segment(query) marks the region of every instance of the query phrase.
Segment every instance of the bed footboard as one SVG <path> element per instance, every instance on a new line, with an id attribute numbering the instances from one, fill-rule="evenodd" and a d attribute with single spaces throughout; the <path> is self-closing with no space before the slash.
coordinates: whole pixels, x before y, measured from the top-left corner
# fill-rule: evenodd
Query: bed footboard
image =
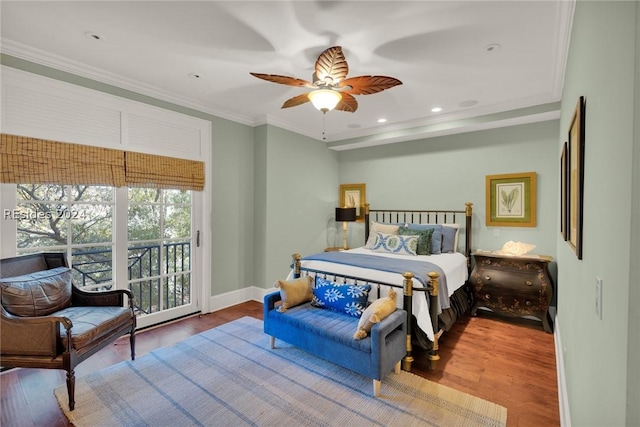
<path id="1" fill-rule="evenodd" d="M 438 310 L 439 274 L 435 272 L 428 273 L 429 279 L 428 287 L 414 286 L 414 274 L 406 271 L 403 275 L 403 308 L 407 313 L 407 323 L 406 352 L 405 356 L 402 360 L 402 369 L 410 372 L 414 360 L 413 355 L 412 341 L 413 331 L 413 292 L 428 292 L 429 296 L 429 312 L 432 325 L 433 325 L 434 337 L 432 349 L 427 352 L 429 370 L 436 370 L 440 357 L 438 353 Z M 293 253 L 293 272 L 294 278 L 298 278 L 305 274 L 318 274 L 324 276 L 332 276 L 336 281 L 338 277 L 344 281 L 349 280 L 360 281 L 379 286 L 388 286 L 400 289 L 399 285 L 367 279 L 359 277 L 343 275 L 331 272 L 321 271 L 301 267 L 301 255 L 297 253 Z"/>
<path id="2" fill-rule="evenodd" d="M 439 332 L 438 310 L 439 304 L 439 274 L 435 272 L 430 272 L 428 275 L 430 279 L 429 284 L 429 310 L 434 333 L 433 345 L 432 349 L 428 352 L 429 370 L 436 370 L 440 357 L 438 352 L 439 348 L 438 346 Z"/>

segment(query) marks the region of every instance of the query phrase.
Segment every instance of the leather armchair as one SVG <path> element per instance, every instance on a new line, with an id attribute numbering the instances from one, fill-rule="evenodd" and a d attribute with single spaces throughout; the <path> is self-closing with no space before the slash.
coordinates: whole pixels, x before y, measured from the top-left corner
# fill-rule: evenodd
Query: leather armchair
<path id="1" fill-rule="evenodd" d="M 135 360 L 135 335 L 136 321 L 132 292 L 122 289 L 98 292 L 87 292 L 75 287 L 71 281 L 71 273 L 63 253 L 39 253 L 0 260 L 0 299 L 2 303 L 0 325 L 0 366 L 7 368 L 17 367 L 32 368 L 64 369 L 67 373 L 66 379 L 70 410 L 74 410 L 75 366 L 123 335 L 130 334 L 131 359 Z"/>

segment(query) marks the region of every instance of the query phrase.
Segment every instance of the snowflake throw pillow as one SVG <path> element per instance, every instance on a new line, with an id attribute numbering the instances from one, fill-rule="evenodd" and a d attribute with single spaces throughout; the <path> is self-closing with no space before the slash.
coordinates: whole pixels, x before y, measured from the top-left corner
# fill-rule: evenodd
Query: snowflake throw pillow
<path id="1" fill-rule="evenodd" d="M 346 314 L 353 317 L 360 318 L 366 308 L 369 293 L 372 285 L 366 284 L 361 285 L 357 284 L 338 284 L 326 279 L 320 277 L 316 277 L 313 293 L 312 305 L 318 307 L 332 310 Z"/>

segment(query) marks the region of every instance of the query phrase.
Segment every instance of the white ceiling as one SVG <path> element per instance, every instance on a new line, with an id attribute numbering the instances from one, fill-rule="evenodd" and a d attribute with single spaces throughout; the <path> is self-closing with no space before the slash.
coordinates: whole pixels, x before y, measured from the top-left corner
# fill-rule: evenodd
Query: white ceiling
<path id="1" fill-rule="evenodd" d="M 322 141 L 324 125 L 326 142 L 335 149 L 393 142 L 467 130 L 558 118 L 557 103 L 560 99 L 574 6 L 573 0 L 537 1 L 125 1 L 1 1 L 1 53 L 40 63 L 253 126 L 267 122 Z M 404 84 L 374 95 L 356 96 L 360 108 L 354 113 L 331 111 L 324 116 L 309 104 L 281 110 L 282 103 L 305 89 L 270 83 L 251 76 L 250 72 L 288 75 L 310 81 L 315 61 L 322 49 L 341 44 L 349 65 L 349 78 L 361 75 L 387 75 L 400 79 Z M 436 105 L 444 109 L 439 113 L 430 112 Z M 384 124 L 377 123 L 378 118 L 387 118 Z"/>

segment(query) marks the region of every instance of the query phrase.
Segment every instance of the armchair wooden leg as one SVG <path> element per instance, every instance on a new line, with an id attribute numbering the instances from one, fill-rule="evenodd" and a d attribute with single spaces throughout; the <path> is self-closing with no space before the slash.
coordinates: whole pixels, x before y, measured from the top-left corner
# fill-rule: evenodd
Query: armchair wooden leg
<path id="1" fill-rule="evenodd" d="M 135 333 L 133 330 L 130 335 L 130 344 L 131 356 L 131 360 L 135 360 Z"/>
<path id="2" fill-rule="evenodd" d="M 75 374 L 74 370 L 69 370 L 71 371 L 67 371 L 67 376 L 66 380 L 68 393 L 69 403 L 69 407 L 70 411 L 73 411 L 75 406 L 75 402 L 74 398 L 75 392 Z"/>

